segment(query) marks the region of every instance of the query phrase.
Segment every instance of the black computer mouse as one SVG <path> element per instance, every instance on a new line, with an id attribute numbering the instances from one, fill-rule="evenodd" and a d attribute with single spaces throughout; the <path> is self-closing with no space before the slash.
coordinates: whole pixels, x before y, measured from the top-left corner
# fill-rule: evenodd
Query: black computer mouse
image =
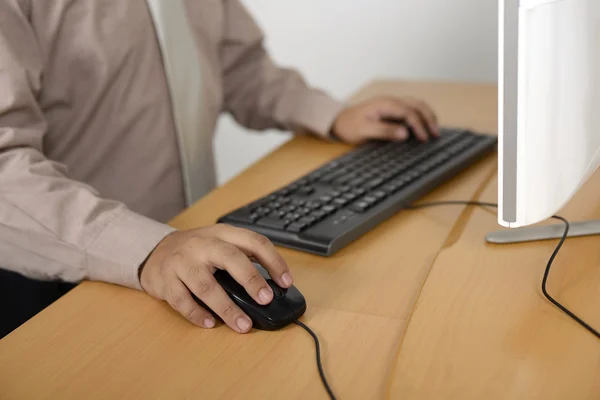
<path id="1" fill-rule="evenodd" d="M 271 331 L 280 329 L 288 325 L 301 316 L 306 311 L 306 302 L 303 296 L 295 286 L 285 289 L 277 285 L 270 277 L 267 271 L 261 265 L 254 263 L 256 267 L 272 289 L 274 294 L 274 299 L 268 305 L 264 306 L 257 303 L 238 282 L 234 280 L 228 272 L 221 270 L 217 270 L 214 275 L 215 279 L 224 289 L 229 296 L 251 319 L 253 323 L 253 327 L 260 330 L 266 330 Z M 210 310 L 202 301 L 195 296 L 192 297 L 203 307 Z"/>

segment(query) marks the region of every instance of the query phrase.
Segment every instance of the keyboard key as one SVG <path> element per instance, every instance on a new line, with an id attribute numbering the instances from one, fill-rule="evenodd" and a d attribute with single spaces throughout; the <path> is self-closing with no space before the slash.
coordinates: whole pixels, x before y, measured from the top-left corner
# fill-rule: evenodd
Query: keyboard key
<path id="1" fill-rule="evenodd" d="M 261 217 L 257 213 L 253 213 L 246 209 L 242 209 L 229 214 L 229 218 L 234 221 L 236 222 L 243 223 L 247 223 L 249 224 L 254 222 Z"/>
<path id="2" fill-rule="evenodd" d="M 349 182 L 349 185 L 353 186 L 357 186 L 361 185 L 368 179 L 363 176 L 361 176 L 359 177 L 354 179 Z"/>
<path id="3" fill-rule="evenodd" d="M 333 174 L 328 174 L 320 178 L 320 181 L 323 183 L 329 183 L 333 182 L 333 180 L 337 178 L 337 175 Z"/>
<path id="4" fill-rule="evenodd" d="M 322 170 L 320 169 L 308 175 L 306 179 L 310 182 L 313 182 L 319 180 L 324 174 L 324 170 Z"/>
<path id="5" fill-rule="evenodd" d="M 344 186 L 342 186 L 337 189 L 342 193 L 345 193 L 351 190 L 352 188 L 350 186 L 346 185 Z"/>
<path id="6" fill-rule="evenodd" d="M 348 171 L 344 169 L 340 169 L 342 170 L 337 170 L 327 175 L 321 179 L 322 182 L 327 183 L 332 183 L 332 182 L 346 174 Z"/>
<path id="7" fill-rule="evenodd" d="M 354 211 L 361 213 L 365 211 L 370 208 L 371 204 L 365 201 L 357 201 L 348 207 Z"/>
<path id="8" fill-rule="evenodd" d="M 272 210 L 270 208 L 266 207 L 261 207 L 257 209 L 256 212 L 258 215 L 263 216 L 270 214 Z"/>
<path id="9" fill-rule="evenodd" d="M 292 222 L 297 220 L 302 217 L 301 216 L 301 215 L 297 213 L 289 213 L 285 215 L 284 218 L 285 219 Z"/>
<path id="10" fill-rule="evenodd" d="M 420 173 L 424 173 L 428 172 L 431 168 L 432 167 L 428 164 L 430 163 L 423 163 L 415 168 L 415 172 L 416 171 Z"/>
<path id="11" fill-rule="evenodd" d="M 306 201 L 301 199 L 293 199 L 292 202 L 293 205 L 300 206 L 304 206 L 306 203 Z"/>
<path id="12" fill-rule="evenodd" d="M 321 208 L 321 210 L 322 210 L 329 214 L 330 214 L 336 211 L 337 209 L 337 207 L 333 205 L 326 205 Z"/>
<path id="13" fill-rule="evenodd" d="M 311 225 L 317 221 L 317 217 L 313 216 L 306 216 L 297 221 L 297 223 L 302 223 L 307 225 L 307 226 Z"/>
<path id="14" fill-rule="evenodd" d="M 404 177 L 398 178 L 391 183 L 398 185 L 402 187 L 406 185 L 412 181 L 413 179 L 406 176 L 402 176 Z"/>
<path id="15" fill-rule="evenodd" d="M 310 213 L 310 208 L 302 207 L 304 208 L 297 208 L 296 211 L 294 211 L 296 214 L 305 215 L 309 213 Z"/>
<path id="16" fill-rule="evenodd" d="M 308 225 L 306 223 L 296 222 L 297 223 L 293 223 L 287 226 L 286 230 L 293 233 L 299 233 L 305 229 Z"/>
<path id="17" fill-rule="evenodd" d="M 387 172 L 386 172 L 380 176 L 384 181 L 384 182 L 388 181 L 393 178 L 393 177 L 397 175 L 397 173 L 393 171 L 389 171 Z"/>
<path id="18" fill-rule="evenodd" d="M 366 193 L 366 190 L 363 188 L 354 188 L 352 191 L 352 193 L 357 194 L 355 195 L 360 196 Z"/>
<path id="19" fill-rule="evenodd" d="M 316 190 L 311 186 L 304 186 L 300 188 L 299 188 L 296 193 L 300 195 L 307 196 L 313 193 Z"/>
<path id="20" fill-rule="evenodd" d="M 357 174 L 354 172 L 347 174 L 340 177 L 335 180 L 334 183 L 340 185 L 345 184 L 353 179 L 357 177 Z"/>
<path id="21" fill-rule="evenodd" d="M 378 200 L 380 200 L 388 196 L 386 192 L 381 190 L 378 190 L 371 193 L 370 193 L 372 197 L 374 197 Z"/>
<path id="22" fill-rule="evenodd" d="M 369 189 L 372 189 L 379 186 L 380 185 L 384 182 L 384 179 L 382 178 L 377 178 L 370 181 L 365 184 L 365 187 Z"/>
<path id="23" fill-rule="evenodd" d="M 332 197 L 327 195 L 324 195 L 319 198 L 319 200 L 323 203 L 329 203 L 333 199 Z"/>
<path id="24" fill-rule="evenodd" d="M 281 207 L 282 205 L 282 204 L 276 201 L 273 201 L 269 203 L 268 202 L 267 207 L 274 209 L 277 209 Z"/>
<path id="25" fill-rule="evenodd" d="M 405 161 L 397 163 L 394 163 L 392 170 L 398 173 L 402 172 L 408 168 L 411 164 L 411 163 L 405 160 Z"/>
<path id="26" fill-rule="evenodd" d="M 362 201 L 364 201 L 372 205 L 373 204 L 377 203 L 378 199 L 376 197 L 369 195 L 362 198 Z"/>
<path id="27" fill-rule="evenodd" d="M 325 211 L 319 210 L 315 210 L 309 215 L 319 219 L 321 219 L 328 215 L 327 214 Z"/>
<path id="28" fill-rule="evenodd" d="M 436 157 L 436 161 L 437 165 L 443 164 L 451 159 L 451 156 L 444 153 L 445 154 L 440 154 Z"/>
<path id="29" fill-rule="evenodd" d="M 401 186 L 394 183 L 389 183 L 391 184 L 387 184 L 382 187 L 381 190 L 385 191 L 388 195 L 394 193 L 399 190 L 399 189 Z"/>
<path id="30" fill-rule="evenodd" d="M 333 191 L 329 194 L 334 198 L 338 197 L 339 195 L 340 197 L 341 192 L 336 190 Z"/>
<path id="31" fill-rule="evenodd" d="M 451 145 L 451 146 L 446 149 L 446 150 L 449 154 L 454 155 L 460 153 L 463 149 L 462 145 L 459 141 L 459 143 Z"/>
<path id="32" fill-rule="evenodd" d="M 284 206 L 280 209 L 283 211 L 287 212 L 291 212 L 295 210 L 296 210 L 297 206 L 293 205 L 294 204 L 290 204 L 285 206 Z"/>
<path id="33" fill-rule="evenodd" d="M 331 210 L 329 207 L 326 211 L 324 208 L 320 208 L 322 209 L 317 210 L 322 212 L 326 215 L 329 215 L 335 212 L 337 210 Z"/>
<path id="34" fill-rule="evenodd" d="M 278 219 L 283 218 L 286 214 L 286 212 L 284 211 L 278 210 L 280 211 L 274 211 L 271 213 L 269 215 L 270 218 L 274 218 Z"/>
<path id="35" fill-rule="evenodd" d="M 278 196 L 276 201 L 277 201 L 283 205 L 286 205 L 290 203 L 291 201 L 291 199 L 287 197 L 279 196 Z"/>
<path id="36" fill-rule="evenodd" d="M 287 221 L 280 219 L 276 219 L 268 217 L 264 218 L 262 218 L 257 221 L 256 224 L 263 227 L 279 230 L 283 230 L 286 226 L 287 225 Z"/>
<path id="37" fill-rule="evenodd" d="M 346 205 L 349 201 L 349 200 L 340 197 L 333 200 L 333 204 L 340 205 L 338 206 L 342 206 Z"/>
<path id="38" fill-rule="evenodd" d="M 255 210 L 260 207 L 264 206 L 268 201 L 267 199 L 263 198 L 250 203 L 248 206 L 244 207 L 244 208 L 248 210 Z"/>
<path id="39" fill-rule="evenodd" d="M 354 211 L 350 210 L 344 210 L 337 216 L 341 219 L 348 219 L 352 218 L 357 215 Z"/>
<path id="40" fill-rule="evenodd" d="M 317 209 L 321 207 L 321 203 L 315 201 L 311 201 L 311 202 L 306 203 L 306 207 L 312 210 Z"/>
<path id="41" fill-rule="evenodd" d="M 358 195 L 352 192 L 348 192 L 350 193 L 345 193 L 342 197 L 350 201 L 351 201 L 357 198 L 358 196 Z"/>
<path id="42" fill-rule="evenodd" d="M 363 177 L 364 177 L 368 180 L 372 179 L 376 177 L 379 171 L 378 172 L 378 167 L 374 167 L 363 173 Z"/>

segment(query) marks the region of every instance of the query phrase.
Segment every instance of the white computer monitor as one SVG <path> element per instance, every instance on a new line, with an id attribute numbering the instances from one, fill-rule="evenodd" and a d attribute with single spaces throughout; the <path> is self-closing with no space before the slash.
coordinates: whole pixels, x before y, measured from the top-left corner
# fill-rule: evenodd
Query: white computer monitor
<path id="1" fill-rule="evenodd" d="M 562 208 L 600 164 L 600 0 L 500 0 L 499 65 L 499 224 L 509 227 L 518 227 L 537 223 L 550 217 Z"/>

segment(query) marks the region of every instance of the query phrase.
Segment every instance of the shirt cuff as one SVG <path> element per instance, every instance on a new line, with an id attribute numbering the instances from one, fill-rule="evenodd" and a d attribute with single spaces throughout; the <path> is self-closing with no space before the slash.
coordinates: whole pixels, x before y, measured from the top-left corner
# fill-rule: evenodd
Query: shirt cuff
<path id="1" fill-rule="evenodd" d="M 142 290 L 138 275 L 139 268 L 162 239 L 176 229 L 135 213 L 127 209 L 122 209 L 117 212 L 97 238 L 87 249 L 87 264 L 88 280 L 102 281 L 132 288 Z"/>
<path id="2" fill-rule="evenodd" d="M 332 128 L 335 121 L 340 112 L 345 108 L 345 104 L 334 99 L 324 93 L 317 91 L 310 91 L 305 94 L 299 96 L 293 118 L 295 125 L 319 136 L 326 139 L 333 140 L 331 133 Z"/>

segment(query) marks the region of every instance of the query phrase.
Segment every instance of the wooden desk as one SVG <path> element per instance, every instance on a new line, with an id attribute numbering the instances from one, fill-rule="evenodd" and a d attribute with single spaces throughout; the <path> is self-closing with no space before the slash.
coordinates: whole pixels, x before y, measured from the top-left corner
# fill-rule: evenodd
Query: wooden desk
<path id="1" fill-rule="evenodd" d="M 486 210 L 453 206 L 401 213 L 334 256 L 325 258 L 283 249 L 282 253 L 293 268 L 296 284 L 308 300 L 308 310 L 303 319 L 322 339 L 325 368 L 334 389 L 341 399 L 397 398 L 404 399 L 600 399 L 600 343 L 543 299 L 539 288 L 544 266 L 556 242 L 536 243 L 505 247 L 485 245 L 484 233 L 497 228 L 495 215 Z M 162 303 L 136 291 L 99 283 L 84 283 L 0 342 L 0 399 L 44 398 L 103 399 L 114 398 L 253 398 L 326 399 L 316 371 L 313 342 L 306 333 L 293 325 L 279 332 L 258 332 L 239 336 L 223 326 L 208 331 L 193 327 Z M 217 217 L 298 177 L 349 149 L 345 145 L 325 143 L 301 136 L 288 143 L 177 217 L 171 224 L 183 230 L 213 223 Z M 458 125 L 495 133 L 496 127 L 496 88 L 488 85 L 377 82 L 358 94 L 357 100 L 377 94 L 406 94 L 424 98 L 436 108 L 444 125 Z M 600 297 L 599 238 L 570 239 L 558 258 L 550 282 L 550 291 L 594 325 L 600 327 Z M 492 155 L 423 199 L 477 199 L 496 200 L 496 158 Z M 600 217 L 600 178 L 597 174 L 562 214 L 572 219 Z"/>

